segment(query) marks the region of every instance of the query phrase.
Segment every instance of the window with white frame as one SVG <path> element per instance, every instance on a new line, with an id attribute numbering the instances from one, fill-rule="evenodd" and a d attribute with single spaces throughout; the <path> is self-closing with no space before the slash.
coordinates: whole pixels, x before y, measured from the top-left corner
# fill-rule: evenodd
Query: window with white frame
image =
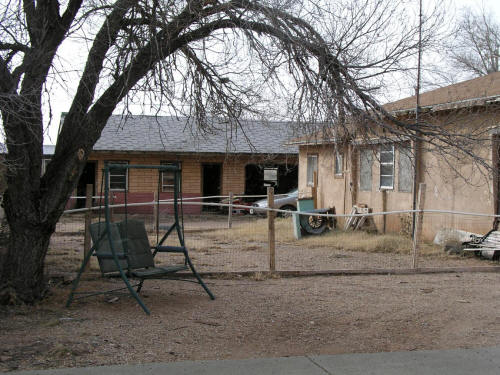
<path id="1" fill-rule="evenodd" d="M 318 155 L 308 155 L 307 158 L 307 185 L 309 186 L 313 186 L 314 184 L 314 173 L 315 171 L 317 175 L 318 169 Z"/>
<path id="2" fill-rule="evenodd" d="M 334 174 L 338 176 L 343 174 L 343 154 L 337 150 L 335 150 L 335 157 Z"/>
<path id="3" fill-rule="evenodd" d="M 372 191 L 372 173 L 373 155 L 373 151 L 370 149 L 360 149 L 360 167 L 359 171 L 360 175 L 359 178 L 360 187 L 360 191 Z"/>
<path id="4" fill-rule="evenodd" d="M 110 169 L 109 174 L 109 186 L 110 190 L 121 191 L 119 190 L 125 191 L 128 187 L 128 169 L 116 168 L 118 169 Z M 107 161 L 107 163 L 112 164 L 123 164 L 127 165 L 129 161 Z"/>
<path id="5" fill-rule="evenodd" d="M 384 144 L 380 146 L 380 189 L 394 189 L 394 144 Z"/>
<path id="6" fill-rule="evenodd" d="M 410 144 L 406 143 L 398 147 L 399 158 L 398 163 L 398 190 L 401 192 L 411 192 L 413 188 L 413 165 Z"/>
<path id="7" fill-rule="evenodd" d="M 162 171 L 161 174 L 161 191 L 164 192 L 174 192 L 175 182 L 175 172 L 173 171 Z M 160 165 L 167 165 L 176 166 L 180 168 L 181 167 L 181 163 L 179 162 L 161 161 Z"/>

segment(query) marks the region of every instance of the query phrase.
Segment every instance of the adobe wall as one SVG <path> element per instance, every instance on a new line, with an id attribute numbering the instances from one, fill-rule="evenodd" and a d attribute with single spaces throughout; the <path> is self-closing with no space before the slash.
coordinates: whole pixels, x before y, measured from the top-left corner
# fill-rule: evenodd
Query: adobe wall
<path id="1" fill-rule="evenodd" d="M 359 184 L 359 151 L 351 145 L 344 152 L 344 175 L 340 179 L 333 175 L 334 162 L 333 155 L 333 145 L 323 146 L 301 146 L 299 150 L 299 190 L 301 195 L 311 195 L 311 189 L 306 185 L 307 173 L 307 154 L 318 154 L 318 201 L 321 207 L 335 206 L 337 213 L 349 213 L 353 203 L 366 203 L 374 212 L 412 209 L 413 192 L 401 192 L 399 186 L 399 151 L 395 149 L 394 188 L 386 190 L 384 194 L 380 189 L 380 165 L 378 157 L 374 157 L 372 167 L 372 184 L 371 191 L 361 191 Z M 455 151 L 448 146 L 448 155 L 438 155 L 428 149 L 429 145 L 424 144 L 421 156 L 421 174 L 420 181 L 426 183 L 426 189 L 424 209 L 447 210 L 491 214 L 495 212 L 495 198 L 498 194 L 492 171 L 485 168 L 481 168 L 469 158 L 456 159 L 453 154 Z M 483 142 L 476 147 L 476 153 L 489 165 L 495 165 L 492 142 L 492 128 L 500 125 L 500 111 L 496 109 L 486 112 L 469 110 L 456 113 L 433 115 L 433 121 L 452 131 L 468 134 L 483 132 Z M 477 233 L 485 233 L 492 228 L 492 217 L 476 217 L 461 215 L 439 214 L 425 214 L 422 235 L 427 240 L 432 240 L 439 229 L 446 228 L 455 228 Z M 387 232 L 398 232 L 408 224 L 409 214 L 404 215 L 396 214 L 387 216 L 385 227 Z M 376 217 L 375 222 L 380 233 L 384 226 L 382 217 Z M 383 195 L 386 194 L 385 209 Z"/>

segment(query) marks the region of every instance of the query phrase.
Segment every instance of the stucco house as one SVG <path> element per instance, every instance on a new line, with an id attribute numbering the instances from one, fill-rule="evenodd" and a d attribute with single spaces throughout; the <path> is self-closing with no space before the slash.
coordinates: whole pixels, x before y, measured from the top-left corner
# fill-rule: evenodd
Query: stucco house
<path id="1" fill-rule="evenodd" d="M 426 182 L 424 209 L 448 210 L 492 214 L 499 212 L 499 190 L 498 165 L 500 125 L 500 72 L 426 92 L 420 95 L 421 116 L 422 120 L 466 135 L 468 131 L 483 135 L 484 140 L 474 149 L 491 169 L 479 167 L 471 158 L 453 159 L 428 150 L 424 141 L 417 154 L 416 167 L 417 183 Z M 288 144 L 299 145 L 299 196 L 310 197 L 314 171 L 317 172 L 317 195 L 319 207 L 335 207 L 337 213 L 349 213 L 355 204 L 365 204 L 376 212 L 411 209 L 413 205 L 414 155 L 414 143 L 403 139 L 392 142 L 386 138 L 356 139 L 339 145 L 334 139 L 315 134 L 298 138 Z M 463 216 L 447 216 L 448 222 L 424 219 L 423 235 L 430 240 L 441 227 L 450 226 L 454 228 L 484 233 L 492 228 L 492 217 L 471 217 Z M 402 120 L 415 118 L 416 96 L 385 104 L 386 109 Z M 385 218 L 377 217 L 375 221 L 378 231 L 399 231 L 406 220 L 400 215 L 390 215 Z"/>
<path id="2" fill-rule="evenodd" d="M 140 115 L 127 117 L 113 115 L 109 120 L 100 137 L 95 145 L 80 179 L 77 191 L 78 196 L 85 195 L 85 185 L 90 184 L 94 185 L 96 194 L 100 192 L 102 169 L 106 161 L 122 163 L 155 165 L 169 163 L 180 165 L 182 172 L 182 196 L 187 197 L 194 197 L 228 195 L 230 191 L 236 194 L 265 194 L 263 175 L 264 168 L 276 168 L 278 177 L 276 191 L 286 192 L 297 186 L 298 177 L 297 158 L 298 146 L 285 146 L 286 141 L 293 137 L 292 127 L 286 122 L 268 122 L 241 120 L 242 129 L 235 129 L 223 122 L 214 122 L 214 128 L 205 134 L 196 133 L 190 122 L 185 118 Z M 110 178 L 110 186 L 117 203 L 123 201 L 123 192 L 127 190 L 129 202 L 151 201 L 158 186 L 158 172 L 150 170 L 131 170 L 112 174 Z M 166 199 L 172 196 L 173 188 L 173 176 L 166 174 L 161 176 L 160 199 Z M 200 212 L 201 206 L 185 206 L 185 212 Z M 46 151 L 44 164 L 50 160 L 50 151 L 53 147 L 44 147 Z M 82 205 L 81 199 L 76 205 Z"/>

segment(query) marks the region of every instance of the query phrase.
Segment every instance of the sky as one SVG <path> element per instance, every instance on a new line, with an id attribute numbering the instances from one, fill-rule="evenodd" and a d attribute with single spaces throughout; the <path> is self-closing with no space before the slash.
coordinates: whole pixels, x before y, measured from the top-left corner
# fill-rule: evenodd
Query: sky
<path id="1" fill-rule="evenodd" d="M 85 60 L 86 48 L 82 48 L 77 44 L 70 42 L 62 46 L 61 60 L 59 65 L 64 68 L 64 74 L 59 75 L 57 83 L 48 88 L 51 97 L 50 104 L 50 108 L 45 102 L 45 116 L 47 123 L 44 140 L 44 144 L 54 144 L 56 143 L 60 114 L 69 110 L 71 103 L 71 94 L 75 92 L 78 81 L 78 74 L 70 70 L 75 69 L 81 69 Z M 448 14 L 457 14 L 461 8 L 467 6 L 472 8 L 476 8 L 480 2 L 476 0 L 447 0 L 449 4 Z M 496 19 L 500 21 L 500 0 L 483 0 L 484 8 L 491 10 L 494 14 Z M 388 98 L 395 100 L 408 95 L 403 95 L 399 92 L 386 93 Z M 436 0 L 424 0 L 424 6 L 433 4 Z M 138 114 L 143 110 L 139 109 Z M 419 0 L 414 0 L 417 4 Z"/>

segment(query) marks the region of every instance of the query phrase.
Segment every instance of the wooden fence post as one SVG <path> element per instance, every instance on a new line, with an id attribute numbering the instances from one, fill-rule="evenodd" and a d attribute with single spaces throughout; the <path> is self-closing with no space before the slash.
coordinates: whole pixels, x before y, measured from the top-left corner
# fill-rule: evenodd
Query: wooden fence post
<path id="1" fill-rule="evenodd" d="M 425 194 L 426 184 L 424 183 L 419 183 L 418 197 L 417 204 L 417 210 L 421 211 L 417 213 L 413 237 L 413 245 L 412 264 L 412 268 L 417 268 L 418 264 L 418 250 L 420 242 L 421 233 L 423 218 L 423 212 L 422 212 L 424 205 Z"/>
<path id="2" fill-rule="evenodd" d="M 383 189 L 382 191 L 381 189 L 382 205 L 382 212 L 386 212 L 387 210 L 387 190 Z M 382 233 L 385 234 L 386 232 L 387 219 L 387 215 L 383 213 L 382 218 Z"/>
<path id="3" fill-rule="evenodd" d="M 275 224 L 274 220 L 275 216 L 275 211 L 268 211 L 268 238 L 270 269 L 271 272 L 274 272 L 276 268 L 275 255 Z M 267 194 L 268 208 L 274 208 L 274 187 L 267 187 Z"/>
<path id="4" fill-rule="evenodd" d="M 153 229 L 154 231 L 158 231 L 159 215 L 159 214 L 158 210 L 159 206 L 157 203 L 158 195 L 157 191 L 153 192 Z"/>
<path id="5" fill-rule="evenodd" d="M 90 228 L 92 216 L 92 210 L 93 186 L 92 184 L 86 184 L 86 196 L 85 207 L 87 210 L 85 213 L 85 218 L 84 241 L 84 259 L 91 249 L 91 245 Z M 87 263 L 86 269 L 87 271 L 91 263 Z"/>
<path id="6" fill-rule="evenodd" d="M 233 192 L 230 192 L 229 195 L 229 199 L 228 216 L 228 229 L 231 229 L 232 227 L 232 216 L 233 206 L 232 208 L 233 200 Z"/>
<path id="7" fill-rule="evenodd" d="M 312 192 L 313 204 L 313 208 L 316 209 L 318 208 L 317 199 L 318 181 L 318 176 L 316 171 L 314 171 L 313 174 L 313 181 Z"/>
<path id="8" fill-rule="evenodd" d="M 114 198 L 113 191 L 110 190 L 109 193 L 109 205 L 112 206 L 114 205 Z M 113 209 L 114 208 L 110 207 L 109 212 L 109 221 L 111 222 L 115 221 L 113 219 Z"/>

